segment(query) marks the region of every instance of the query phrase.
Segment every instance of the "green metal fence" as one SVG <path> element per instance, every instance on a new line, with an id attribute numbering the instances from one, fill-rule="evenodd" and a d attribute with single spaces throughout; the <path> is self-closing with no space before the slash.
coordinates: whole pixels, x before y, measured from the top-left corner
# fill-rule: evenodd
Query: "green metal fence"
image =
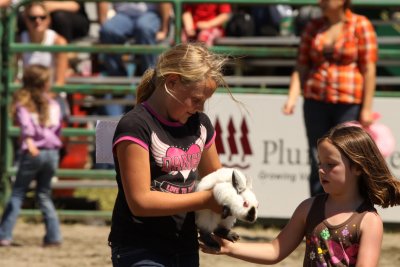
<path id="1" fill-rule="evenodd" d="M 14 83 L 13 78 L 16 72 L 16 67 L 11 64 L 16 54 L 24 52 L 33 51 L 96 53 L 133 53 L 140 54 L 153 53 L 157 54 L 167 49 L 169 45 L 153 45 L 149 46 L 141 45 L 94 45 L 88 46 L 72 44 L 61 46 L 45 46 L 33 44 L 23 44 L 15 42 L 16 13 L 19 7 L 31 2 L 30 0 L 22 2 L 10 10 L 0 26 L 0 34 L 4 33 L 1 47 L 2 63 L 0 67 L 2 82 L 0 86 L 1 98 L 1 135 L 0 198 L 0 206 L 7 199 L 10 187 L 9 176 L 14 175 L 16 171 L 12 164 L 12 151 L 11 138 L 19 135 L 19 129 L 11 125 L 7 112 L 11 94 L 19 85 Z M 214 52 L 237 56 L 246 56 L 294 58 L 296 54 L 296 47 L 285 47 L 225 46 L 217 45 L 211 48 Z M 110 92 L 122 94 L 127 92 L 134 93 L 137 88 L 133 85 L 88 84 L 67 84 L 63 86 L 55 86 L 53 90 L 71 93 L 78 92 L 84 94 L 102 94 L 106 92 Z M 59 169 L 56 175 L 60 177 L 72 177 L 96 180 L 100 179 L 113 180 L 115 175 L 114 171 L 106 170 L 72 169 Z M 295 6 L 310 5 L 316 4 L 317 0 L 208 0 L 207 2 L 255 5 L 284 4 Z M 181 17 L 183 3 L 201 3 L 205 0 L 169 0 L 173 5 L 175 16 L 175 34 L 174 39 L 176 43 L 180 43 L 181 29 L 182 24 Z M 367 0 L 353 0 L 353 6 L 380 7 L 398 7 L 398 0 L 371 1 Z M 63 136 L 94 136 L 96 132 L 92 129 L 76 128 L 64 128 L 62 132 Z M 282 90 L 251 88 L 233 88 L 233 93 L 255 93 L 259 94 L 274 93 L 282 93 Z M 379 58 L 384 59 L 400 59 L 400 49 L 390 48 L 379 49 Z M 109 212 L 59 211 L 62 215 L 110 216 Z M 400 96 L 399 92 L 378 92 L 377 96 Z M 147 2 L 165 2 L 165 0 L 147 0 Z M 29 215 L 38 213 L 36 211 L 24 211 Z M 127 0 L 123 2 L 136 2 L 139 0 Z M 90 0 L 90 2 L 101 2 L 101 0 Z"/>
<path id="2" fill-rule="evenodd" d="M 0 82 L 1 80 L 0 87 L 0 167 L 1 171 L 0 182 L 0 203 L 4 203 L 8 195 L 7 189 L 8 183 L 4 182 L 6 181 L 3 177 L 3 168 L 5 165 L 5 153 L 3 144 L 5 141 L 5 132 L 6 124 L 3 124 L 4 116 L 7 116 L 5 111 L 6 105 L 3 99 L 3 89 L 4 85 L 3 74 L 3 36 L 4 31 L 3 30 L 3 24 L 6 17 L 3 9 L 0 13 L 0 34 L 2 42 L 0 46 Z"/>

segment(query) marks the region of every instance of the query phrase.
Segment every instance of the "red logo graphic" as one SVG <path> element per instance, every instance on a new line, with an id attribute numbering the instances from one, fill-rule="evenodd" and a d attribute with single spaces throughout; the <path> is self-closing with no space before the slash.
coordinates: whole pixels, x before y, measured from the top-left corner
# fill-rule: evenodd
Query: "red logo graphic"
<path id="1" fill-rule="evenodd" d="M 249 133 L 248 127 L 245 118 L 243 118 L 240 127 L 240 132 L 239 134 L 236 128 L 233 120 L 231 116 L 226 127 L 227 131 L 226 135 L 223 130 L 226 129 L 222 126 L 218 117 L 216 117 L 215 126 L 216 135 L 215 142 L 217 150 L 219 155 L 226 155 L 229 163 L 223 162 L 223 167 L 246 169 L 250 166 L 245 160 L 247 155 L 252 155 L 252 151 L 248 137 Z M 237 135 L 241 134 L 240 135 L 239 139 L 240 147 L 238 147 L 237 140 Z M 227 150 L 224 144 L 225 142 L 227 145 Z M 239 159 L 240 163 L 236 163 Z M 224 143 L 224 137 L 226 138 Z"/>

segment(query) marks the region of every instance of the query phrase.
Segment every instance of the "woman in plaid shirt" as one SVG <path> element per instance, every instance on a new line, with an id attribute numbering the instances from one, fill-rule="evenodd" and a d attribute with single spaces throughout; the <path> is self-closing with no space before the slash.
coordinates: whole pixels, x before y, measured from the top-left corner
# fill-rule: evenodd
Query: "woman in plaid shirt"
<path id="1" fill-rule="evenodd" d="M 351 0 L 318 0 L 323 16 L 310 21 L 302 34 L 298 55 L 297 65 L 292 75 L 288 97 L 283 109 L 284 114 L 292 114 L 298 97 L 302 91 L 304 102 L 303 106 L 305 125 L 311 159 L 310 192 L 312 196 L 324 192 L 319 182 L 317 167 L 318 163 L 316 151 L 317 140 L 325 134 L 332 127 L 343 122 L 357 120 L 365 127 L 373 122 L 372 111 L 372 101 L 375 90 L 377 47 L 376 35 L 373 26 L 366 17 L 352 13 L 350 9 Z"/>

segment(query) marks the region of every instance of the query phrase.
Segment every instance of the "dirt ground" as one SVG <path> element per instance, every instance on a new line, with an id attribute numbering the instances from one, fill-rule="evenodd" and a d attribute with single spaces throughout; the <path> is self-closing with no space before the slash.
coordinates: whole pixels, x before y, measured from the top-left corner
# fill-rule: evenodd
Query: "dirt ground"
<path id="1" fill-rule="evenodd" d="M 43 248 L 40 246 L 44 230 L 43 224 L 31 223 L 27 223 L 21 218 L 17 224 L 14 234 L 14 238 L 17 246 L 7 247 L 0 247 L 0 266 L 21 267 L 100 267 L 111 267 L 110 252 L 106 241 L 110 226 L 98 224 L 84 224 L 80 223 L 68 224 L 62 224 L 62 231 L 64 238 L 64 242 L 62 246 L 58 248 Z M 384 237 L 381 258 L 380 267 L 396 267 L 400 266 L 400 231 L 390 232 L 386 229 Z M 220 267 L 231 266 L 240 267 L 261 266 L 244 262 L 224 256 L 220 256 L 208 255 L 201 253 L 201 267 Z M 243 242 L 251 240 L 254 241 L 260 241 L 270 240 L 277 235 L 278 230 L 270 228 L 265 229 L 236 227 L 235 230 L 241 234 Z M 302 262 L 304 247 L 302 243 L 289 258 L 274 266 L 289 266 L 291 267 L 302 266 Z"/>

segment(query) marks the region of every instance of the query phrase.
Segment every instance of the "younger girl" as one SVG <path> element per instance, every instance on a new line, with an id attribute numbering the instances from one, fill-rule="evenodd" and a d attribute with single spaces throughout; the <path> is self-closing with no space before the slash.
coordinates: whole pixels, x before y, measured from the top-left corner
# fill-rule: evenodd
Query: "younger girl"
<path id="1" fill-rule="evenodd" d="M 303 201 L 297 208 L 289 222 L 273 242 L 265 243 L 231 243 L 225 240 L 216 238 L 222 246 L 220 251 L 214 251 L 202 245 L 203 251 L 215 254 L 224 254 L 251 262 L 262 264 L 273 264 L 285 259 L 306 237 L 306 249 L 303 266 L 378 266 L 383 232 L 383 225 L 381 219 L 373 205 L 378 205 L 384 208 L 400 204 L 400 181 L 391 174 L 379 150 L 369 135 L 362 128 L 351 126 L 339 125 L 334 128 L 318 141 L 319 173 L 320 181 L 326 193 Z"/>
<path id="2" fill-rule="evenodd" d="M 216 204 L 211 191 L 194 192 L 195 180 L 221 168 L 214 140 L 215 131 L 209 118 L 203 111 L 205 103 L 213 94 L 219 85 L 224 85 L 222 67 L 225 59 L 209 51 L 203 44 L 180 44 L 170 49 L 159 56 L 155 69 L 149 69 L 144 75 L 137 91 L 137 106 L 122 117 L 117 126 L 114 136 L 113 145 L 118 193 L 113 212 L 111 230 L 109 240 L 112 251 L 113 266 L 175 266 L 190 267 L 199 266 L 197 231 L 193 211 L 201 209 L 212 209 L 217 212 L 221 212 L 222 208 Z"/>
<path id="3" fill-rule="evenodd" d="M 51 198 L 51 180 L 58 165 L 59 155 L 59 150 L 62 145 L 60 138 L 61 122 L 61 113 L 59 104 L 49 96 L 51 73 L 48 68 L 40 65 L 31 65 L 25 69 L 23 77 L 23 88 L 15 92 L 12 108 L 12 115 L 21 131 L 21 153 L 19 161 L 19 166 L 11 197 L 4 211 L 0 226 L 0 246 L 6 246 L 11 244 L 12 238 L 12 231 L 15 225 L 23 200 L 32 180 L 36 178 L 36 195 L 39 205 L 44 217 L 46 232 L 43 242 L 44 246 L 60 245 L 61 241 L 61 237 L 58 217 Z"/>

